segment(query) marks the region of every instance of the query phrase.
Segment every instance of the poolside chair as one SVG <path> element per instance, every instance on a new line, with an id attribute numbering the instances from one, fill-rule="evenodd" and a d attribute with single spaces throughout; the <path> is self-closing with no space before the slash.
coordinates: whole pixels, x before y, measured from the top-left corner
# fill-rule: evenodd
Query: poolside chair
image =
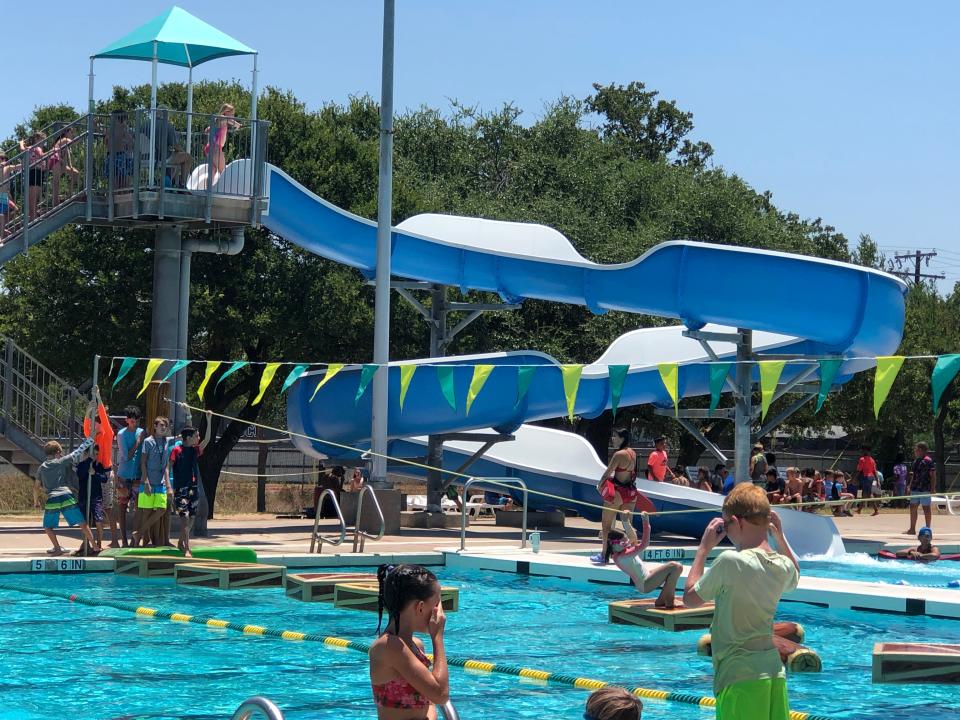
<path id="1" fill-rule="evenodd" d="M 475 519 L 485 515 L 491 517 L 495 517 L 495 510 L 499 506 L 485 503 L 483 494 L 472 495 L 466 503 L 467 512 L 469 517 Z"/>
<path id="2" fill-rule="evenodd" d="M 938 496 L 931 496 L 931 502 L 937 509 L 938 513 L 942 514 L 946 512 L 951 515 L 960 515 L 960 494 L 955 493 Z"/>

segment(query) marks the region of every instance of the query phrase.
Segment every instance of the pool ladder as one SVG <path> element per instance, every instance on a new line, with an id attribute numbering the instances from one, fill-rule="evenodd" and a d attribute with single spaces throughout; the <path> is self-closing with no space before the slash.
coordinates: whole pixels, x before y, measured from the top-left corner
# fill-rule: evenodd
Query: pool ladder
<path id="1" fill-rule="evenodd" d="M 315 521 L 311 536 L 310 553 L 322 553 L 324 543 L 336 546 L 342 545 L 346 538 L 347 527 L 337 498 L 333 490 L 328 488 L 319 495 L 315 508 Z M 385 535 L 385 521 L 382 510 L 373 487 L 365 484 L 360 490 L 357 501 L 357 509 L 354 527 L 352 552 L 363 552 L 366 538 L 377 541 Z M 319 533 L 320 510 L 323 504 L 323 499 L 329 497 L 337 515 L 340 525 L 339 536 L 324 536 Z M 379 530 L 376 534 L 368 533 L 361 529 L 360 525 L 365 495 L 370 495 L 374 508 L 379 519 Z"/>
<path id="2" fill-rule="evenodd" d="M 233 714 L 231 720 L 252 720 L 256 714 L 262 715 L 265 720 L 284 720 L 284 716 L 281 710 L 270 700 L 261 696 L 254 696 L 244 701 Z M 460 720 L 459 714 L 449 699 L 443 706 L 439 706 L 444 720 Z"/>

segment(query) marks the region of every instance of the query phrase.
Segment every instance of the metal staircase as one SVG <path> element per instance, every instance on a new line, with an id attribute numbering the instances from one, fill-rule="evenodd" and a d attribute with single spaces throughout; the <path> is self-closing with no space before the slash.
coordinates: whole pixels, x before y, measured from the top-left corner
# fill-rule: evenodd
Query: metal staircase
<path id="1" fill-rule="evenodd" d="M 51 371 L 17 345 L 12 339 L 2 337 L 3 352 L 0 361 L 0 457 L 19 471 L 33 478 L 37 467 L 44 459 L 43 444 L 50 440 L 58 440 L 65 448 L 74 449 L 83 433 L 83 417 L 86 400 L 77 389 Z"/>

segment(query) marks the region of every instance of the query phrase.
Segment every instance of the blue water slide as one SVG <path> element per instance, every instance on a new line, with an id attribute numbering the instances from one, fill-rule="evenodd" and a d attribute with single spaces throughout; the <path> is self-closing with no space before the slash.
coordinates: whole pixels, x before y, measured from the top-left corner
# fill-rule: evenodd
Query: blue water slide
<path id="1" fill-rule="evenodd" d="M 702 328 L 708 323 L 754 330 L 758 351 L 857 358 L 893 353 L 901 341 L 906 285 L 894 276 L 855 265 L 783 253 L 694 242 L 671 242 L 656 246 L 634 262 L 602 266 L 582 258 L 563 235 L 545 226 L 440 215 L 421 215 L 403 222 L 392 232 L 392 268 L 395 276 L 497 293 L 509 301 L 532 298 L 585 305 L 597 313 L 612 309 L 678 318 L 689 328 Z M 544 354 L 529 351 L 416 361 L 423 366 L 414 374 L 403 409 L 399 403 L 399 369 L 392 366 L 388 425 L 391 438 L 490 427 L 511 431 L 524 422 L 566 415 L 567 410 L 557 361 Z M 679 360 L 681 396 L 706 395 L 709 391 L 705 354 L 697 342 L 681 337 L 682 327 L 635 331 L 620 337 L 596 363 L 585 367 L 573 412 L 591 418 L 611 405 L 607 364 L 631 364 L 620 405 L 670 404 L 655 364 Z M 372 277 L 375 270 L 376 225 L 322 200 L 277 168 L 268 172 L 269 210 L 262 222 L 272 231 L 311 252 L 351 266 Z M 354 405 L 360 367 L 347 368 L 324 386 L 312 404 L 309 400 L 320 376 L 306 373 L 288 395 L 289 422 L 309 436 L 360 447 L 369 439 L 371 398 L 368 392 Z M 468 414 L 464 402 L 475 362 L 497 365 Z M 453 365 L 456 405 L 452 408 L 442 394 L 433 365 Z M 518 404 L 516 365 L 541 364 L 526 396 Z M 852 358 L 843 364 L 837 383 L 873 363 Z M 786 381 L 810 368 L 788 364 L 782 379 Z M 716 349 L 721 357 L 732 357 L 733 346 Z"/>

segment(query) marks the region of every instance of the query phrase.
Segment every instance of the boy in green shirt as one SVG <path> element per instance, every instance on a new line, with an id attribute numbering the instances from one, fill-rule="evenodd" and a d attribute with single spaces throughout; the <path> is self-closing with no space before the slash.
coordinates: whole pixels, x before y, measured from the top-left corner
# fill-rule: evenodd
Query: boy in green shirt
<path id="1" fill-rule="evenodd" d="M 683 600 L 686 607 L 696 608 L 711 600 L 716 603 L 711 629 L 713 641 L 714 691 L 717 701 L 716 720 L 789 720 L 785 670 L 773 641 L 773 618 L 782 593 L 795 589 L 799 578 L 799 565 L 784 535 L 779 517 L 771 510 L 765 491 L 760 487 L 745 483 L 736 486 L 724 500 L 721 518 L 713 519 L 705 531 L 687 579 Z M 704 565 L 710 551 L 727 535 L 737 548 L 723 552 L 704 573 Z M 768 541 L 768 533 L 773 535 L 778 551 L 773 550 Z"/>

